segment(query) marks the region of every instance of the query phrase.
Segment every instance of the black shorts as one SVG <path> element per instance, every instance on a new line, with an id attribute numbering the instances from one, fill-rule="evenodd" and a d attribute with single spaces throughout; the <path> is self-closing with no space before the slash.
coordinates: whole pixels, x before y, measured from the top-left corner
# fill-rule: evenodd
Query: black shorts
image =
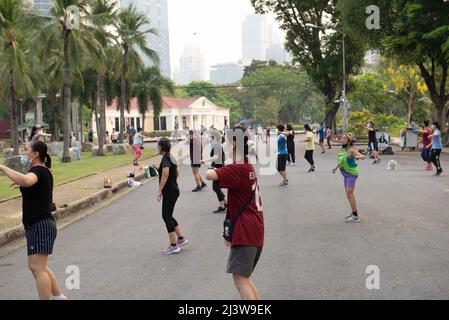
<path id="1" fill-rule="evenodd" d="M 288 155 L 278 155 L 277 171 L 282 172 L 286 171 L 286 166 Z"/>
<path id="2" fill-rule="evenodd" d="M 201 168 L 201 164 L 197 164 L 191 163 L 191 167 L 194 168 Z"/>
<path id="3" fill-rule="evenodd" d="M 253 247 L 247 246 L 235 246 L 231 248 L 227 264 L 226 273 L 237 274 L 247 277 L 250 277 L 254 270 L 260 258 L 262 252 L 262 248 Z"/>
<path id="4" fill-rule="evenodd" d="M 28 256 L 39 254 L 50 255 L 52 254 L 55 240 L 57 235 L 57 229 L 55 221 L 51 219 L 45 219 L 35 223 L 29 227 L 25 229 L 27 244 L 27 250 Z"/>
<path id="5" fill-rule="evenodd" d="M 378 144 L 377 140 L 376 142 L 371 141 L 370 143 L 369 141 L 369 146 L 370 150 L 375 151 L 379 151 Z"/>

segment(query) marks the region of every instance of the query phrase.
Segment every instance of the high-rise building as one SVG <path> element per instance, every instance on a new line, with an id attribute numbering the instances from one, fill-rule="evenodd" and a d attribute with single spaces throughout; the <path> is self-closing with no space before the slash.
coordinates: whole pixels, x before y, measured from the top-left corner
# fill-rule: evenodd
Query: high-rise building
<path id="1" fill-rule="evenodd" d="M 253 14 L 251 15 L 247 15 L 244 22 L 242 24 L 242 56 L 244 64 L 249 64 L 253 60 L 266 60 L 266 50 L 268 46 L 268 27 L 266 19 L 266 16 Z"/>
<path id="2" fill-rule="evenodd" d="M 167 0 L 121 0 L 121 6 L 123 7 L 132 4 L 137 8 L 138 12 L 145 14 L 149 18 L 151 27 L 157 30 L 157 35 L 151 34 L 147 36 L 147 45 L 158 53 L 160 60 L 160 65 L 161 73 L 165 76 L 171 78 L 170 51 L 169 35 L 168 16 L 168 7 Z M 144 55 L 141 55 L 146 66 L 152 65 L 152 61 Z"/>
<path id="3" fill-rule="evenodd" d="M 205 60 L 199 48 L 192 46 L 186 46 L 182 55 L 180 59 L 180 69 L 178 74 L 177 72 L 177 77 L 176 82 L 179 84 L 188 84 L 194 81 L 207 81 L 206 70 L 206 65 Z"/>
<path id="4" fill-rule="evenodd" d="M 49 16 L 50 14 L 51 4 L 52 0 L 36 0 L 32 1 L 34 5 L 34 8 L 38 10 L 42 15 Z"/>
<path id="5" fill-rule="evenodd" d="M 214 66 L 211 66 L 212 70 L 210 72 L 210 82 L 216 84 L 222 85 L 223 84 L 232 84 L 240 81 L 244 73 L 244 69 L 243 65 L 236 63 L 221 63 L 223 64 L 218 64 Z"/>

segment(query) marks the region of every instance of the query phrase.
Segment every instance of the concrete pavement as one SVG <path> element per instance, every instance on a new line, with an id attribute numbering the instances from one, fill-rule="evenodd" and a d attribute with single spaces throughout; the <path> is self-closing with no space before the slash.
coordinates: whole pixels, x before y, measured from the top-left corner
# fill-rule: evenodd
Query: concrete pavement
<path id="1" fill-rule="evenodd" d="M 280 180 L 279 175 L 259 177 L 266 225 L 266 243 L 260 262 L 254 274 L 254 280 L 263 299 L 449 299 L 449 215 L 448 210 L 449 180 L 447 176 L 436 179 L 423 170 L 423 165 L 417 154 L 403 153 L 385 158 L 381 165 L 373 166 L 367 161 L 360 164 L 361 174 L 357 191 L 362 223 L 349 226 L 342 221 L 350 211 L 344 194 L 342 176 L 329 173 L 336 162 L 336 149 L 330 154 L 322 155 L 316 154 L 317 173 L 308 175 L 302 148 L 297 151 L 298 167 L 288 167 L 291 185 L 283 190 L 278 187 Z M 190 192 L 194 185 L 190 167 L 182 166 L 180 180 L 181 195 L 174 214 L 191 242 L 178 256 L 164 256 L 160 254 L 168 243 L 166 231 L 161 217 L 161 206 L 156 200 L 156 180 L 134 191 L 107 207 L 59 232 L 50 265 L 64 287 L 67 265 L 77 265 L 80 270 L 81 290 L 63 290 L 73 299 L 239 299 L 230 275 L 224 272 L 228 253 L 221 238 L 223 216 L 210 213 L 217 207 L 215 194 L 210 190 L 196 194 Z M 0 299 L 35 299 L 37 295 L 31 273 L 27 269 L 25 247 L 0 259 Z M 380 268 L 380 290 L 367 290 L 365 283 L 368 276 L 365 271 L 371 264 Z M 399 162 L 398 172 L 386 171 L 386 162 L 393 157 Z M 443 168 L 448 163 L 446 155 L 443 160 Z"/>

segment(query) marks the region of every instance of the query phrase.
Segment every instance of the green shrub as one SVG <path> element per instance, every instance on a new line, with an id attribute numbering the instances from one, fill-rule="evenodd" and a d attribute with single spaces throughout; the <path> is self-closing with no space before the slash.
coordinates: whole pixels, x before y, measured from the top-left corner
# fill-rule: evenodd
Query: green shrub
<path id="1" fill-rule="evenodd" d="M 172 132 L 173 131 L 154 131 L 152 132 L 144 133 L 145 136 L 151 138 L 169 137 L 171 136 Z"/>
<path id="2" fill-rule="evenodd" d="M 352 114 L 349 120 L 349 131 L 356 135 L 358 137 L 362 137 L 367 135 L 367 131 L 365 126 L 366 122 L 370 120 L 374 122 L 375 126 L 378 131 L 384 131 L 388 133 L 393 136 L 399 136 L 401 130 L 407 127 L 407 122 L 393 115 L 389 114 L 380 114 L 382 113 L 373 114 L 366 109 L 353 113 Z"/>

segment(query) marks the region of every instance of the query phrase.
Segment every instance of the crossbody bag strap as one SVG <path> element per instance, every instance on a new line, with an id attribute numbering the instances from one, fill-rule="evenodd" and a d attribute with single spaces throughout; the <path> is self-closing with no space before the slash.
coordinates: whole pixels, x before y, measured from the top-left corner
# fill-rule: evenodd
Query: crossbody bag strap
<path id="1" fill-rule="evenodd" d="M 239 212 L 236 217 L 234 224 L 236 224 L 238 220 L 243 213 L 248 207 L 254 198 L 256 193 L 256 190 L 254 190 L 251 195 L 249 199 L 239 211 Z M 229 214 L 227 214 L 227 219 L 229 219 Z"/>

